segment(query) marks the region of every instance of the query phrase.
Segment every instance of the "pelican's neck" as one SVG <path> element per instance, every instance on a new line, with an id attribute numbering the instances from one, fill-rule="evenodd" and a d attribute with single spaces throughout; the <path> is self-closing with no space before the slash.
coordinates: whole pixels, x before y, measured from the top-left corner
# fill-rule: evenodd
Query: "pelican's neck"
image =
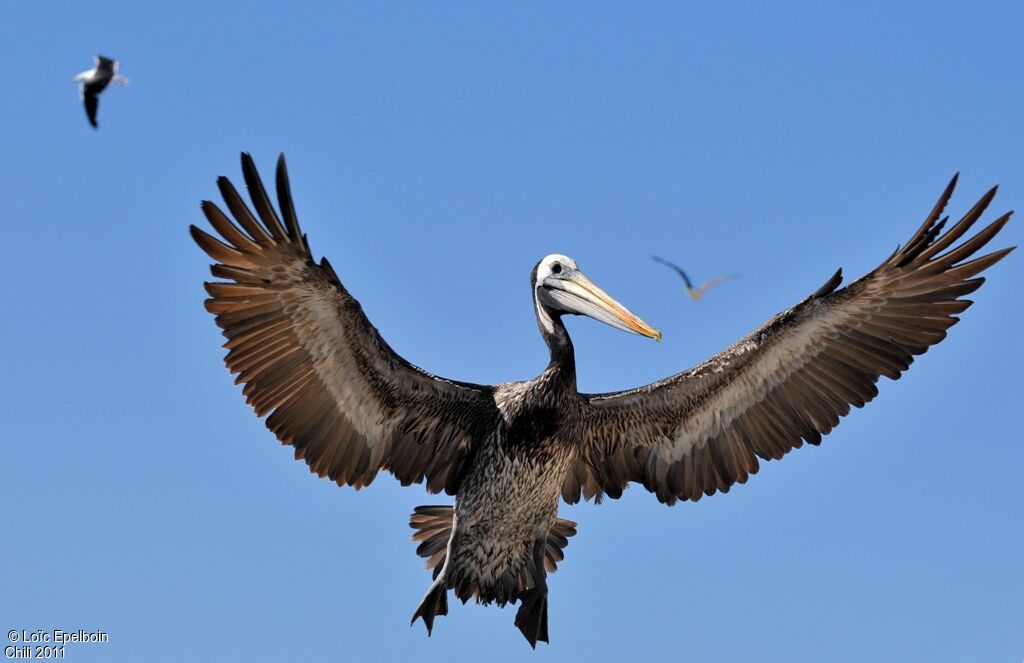
<path id="1" fill-rule="evenodd" d="M 534 296 L 534 301 L 538 324 L 541 334 L 549 348 L 550 356 L 550 361 L 545 374 L 567 380 L 575 390 L 575 361 L 573 345 L 559 313 L 551 310 L 541 304 Z"/>

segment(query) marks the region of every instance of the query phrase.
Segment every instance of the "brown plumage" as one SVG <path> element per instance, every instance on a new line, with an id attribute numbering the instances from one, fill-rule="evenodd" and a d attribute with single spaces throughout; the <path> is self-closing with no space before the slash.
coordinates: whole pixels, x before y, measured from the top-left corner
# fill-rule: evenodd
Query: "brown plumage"
<path id="1" fill-rule="evenodd" d="M 1007 248 L 967 261 L 999 232 L 1011 216 L 1007 212 L 956 248 L 940 254 L 971 229 L 997 192 L 992 188 L 956 225 L 939 237 L 947 219 L 939 220 L 956 184 L 954 176 L 931 213 L 909 242 L 873 271 L 841 290 L 841 270 L 803 302 L 780 314 L 711 359 L 683 373 L 642 388 L 609 394 L 587 395 L 581 457 L 563 489 L 563 499 L 572 503 L 583 497 L 619 496 L 630 481 L 641 483 L 667 505 L 681 499 L 696 500 L 747 480 L 758 468 L 758 459 L 778 459 L 805 441 L 816 445 L 850 410 L 850 406 L 862 407 L 877 395 L 875 384 L 881 375 L 897 380 L 917 356 L 946 337 L 946 331 L 973 302 L 961 298 L 979 288 L 985 279 L 976 276 L 1014 250 Z"/>
<path id="2" fill-rule="evenodd" d="M 980 273 L 1004 257 L 1011 248 L 972 258 L 1008 222 L 1008 213 L 973 235 L 966 234 L 995 195 L 992 189 L 944 235 L 942 213 L 952 193 L 956 177 L 910 241 L 869 274 L 840 290 L 840 271 L 806 299 L 699 366 L 646 387 L 609 394 L 578 394 L 573 347 L 561 319 L 566 313 L 587 315 L 623 330 L 660 339 L 659 334 L 584 277 L 572 259 L 552 254 L 536 265 L 531 278 L 537 323 L 552 355 L 547 369 L 532 381 L 486 386 L 442 379 L 412 365 L 391 351 L 325 259 L 316 264 L 297 221 L 282 155 L 277 172 L 278 217 L 248 155 L 243 155 L 242 167 L 255 215 L 225 177 L 217 182 L 234 222 L 210 201 L 201 206 L 220 239 L 192 226 L 192 238 L 215 260 L 206 305 L 227 338 L 225 361 L 258 416 L 266 416 L 266 426 L 317 474 L 360 489 L 383 469 L 406 485 L 425 481 L 428 491 L 455 494 L 455 506 L 417 507 L 410 521 L 434 581 L 414 615 L 431 629 L 436 615 L 446 614 L 448 589 L 464 601 L 522 602 L 514 622 L 532 644 L 548 638 L 546 573 L 555 570 L 576 524 L 557 517 L 558 499 L 618 497 L 631 481 L 642 485 L 667 504 L 728 490 L 757 471 L 760 460 L 776 459 L 806 441 L 816 445 L 853 406 L 861 407 L 875 396 L 878 377 L 898 378 L 916 356 L 941 340 L 971 302 L 962 298 L 982 284 Z"/>
<path id="3" fill-rule="evenodd" d="M 205 304 L 227 337 L 225 362 L 258 417 L 268 415 L 266 426 L 319 476 L 359 488 L 369 484 L 381 469 L 389 470 L 405 485 L 426 480 L 432 493 L 454 485 L 481 417 L 494 414 L 490 388 L 440 379 L 413 366 L 394 353 L 368 321 L 357 301 L 348 294 L 325 258 L 315 265 L 292 206 L 284 160 L 279 163 L 277 185 L 284 223 L 279 220 L 248 155 L 243 156 L 243 171 L 259 220 L 252 215 L 230 181 L 221 177 L 217 183 L 238 227 L 209 200 L 201 206 L 212 226 L 229 245 L 193 226 L 190 230 L 195 241 L 217 262 L 211 269 L 214 276 L 232 281 L 204 284 L 211 297 Z"/>

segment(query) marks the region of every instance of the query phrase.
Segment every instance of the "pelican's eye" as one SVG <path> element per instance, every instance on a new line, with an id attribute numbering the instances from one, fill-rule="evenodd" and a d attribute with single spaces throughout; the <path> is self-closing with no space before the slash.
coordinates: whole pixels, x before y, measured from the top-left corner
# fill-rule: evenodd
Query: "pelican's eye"
<path id="1" fill-rule="evenodd" d="M 551 272 L 555 274 L 559 274 L 562 270 L 562 267 L 560 263 L 556 262 L 551 267 Z"/>

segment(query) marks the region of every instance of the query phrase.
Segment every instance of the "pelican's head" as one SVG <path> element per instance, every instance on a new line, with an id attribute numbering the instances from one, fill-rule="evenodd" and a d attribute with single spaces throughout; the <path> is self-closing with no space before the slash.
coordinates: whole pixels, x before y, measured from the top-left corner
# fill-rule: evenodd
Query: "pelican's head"
<path id="1" fill-rule="evenodd" d="M 578 265 L 572 258 L 558 254 L 551 254 L 542 259 L 534 269 L 532 281 L 539 322 L 548 333 L 552 332 L 552 315 L 571 314 L 587 316 L 621 330 L 661 340 L 661 333 L 633 314 L 580 272 Z"/>

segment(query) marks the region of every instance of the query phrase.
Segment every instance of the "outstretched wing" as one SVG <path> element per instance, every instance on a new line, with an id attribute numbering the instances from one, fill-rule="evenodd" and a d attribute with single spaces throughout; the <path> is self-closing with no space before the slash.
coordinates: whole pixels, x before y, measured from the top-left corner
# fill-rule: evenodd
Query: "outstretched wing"
<path id="1" fill-rule="evenodd" d="M 708 290 L 717 285 L 737 278 L 737 275 L 720 275 L 706 281 L 696 289 L 699 294 L 697 298 L 704 295 Z"/>
<path id="2" fill-rule="evenodd" d="M 227 338 L 225 361 L 249 403 L 282 443 L 294 446 L 296 459 L 304 459 L 314 473 L 357 488 L 370 484 L 379 470 L 389 470 L 405 485 L 426 480 L 428 490 L 454 492 L 476 444 L 498 425 L 491 387 L 445 380 L 411 365 L 392 350 L 366 318 L 359 303 L 344 288 L 325 258 L 316 265 L 295 216 L 283 154 L 279 160 L 276 184 L 283 225 L 269 200 L 250 156 L 242 154 L 242 168 L 258 221 L 229 180 L 222 177 L 217 181 L 234 223 L 212 201 L 201 204 L 205 215 L 222 240 L 192 226 L 190 235 L 213 260 L 212 275 L 225 280 L 204 284 L 209 295 L 206 305 Z"/>
<path id="3" fill-rule="evenodd" d="M 676 264 L 660 257 L 651 255 L 653 260 L 668 267 L 677 273 L 683 280 L 687 291 L 692 291 L 693 287 L 692 283 L 684 270 Z"/>
<path id="4" fill-rule="evenodd" d="M 908 243 L 872 272 L 839 291 L 841 269 L 822 288 L 711 359 L 687 371 L 648 386 L 624 392 L 584 396 L 582 451 L 562 489 L 567 502 L 604 495 L 617 498 L 629 482 L 639 482 L 666 504 L 727 490 L 758 470 L 758 459 L 778 459 L 805 441 L 816 445 L 850 410 L 850 405 L 861 407 L 878 393 L 875 384 L 881 375 L 897 380 L 917 356 L 941 340 L 971 302 L 960 298 L 976 290 L 985 280 L 977 275 L 1012 251 L 1011 247 L 969 260 L 1009 221 L 1009 212 L 958 246 L 948 249 L 976 222 L 996 193 L 992 188 L 948 233 L 940 234 L 947 218 L 939 219 L 957 181 L 955 176 L 930 215 Z"/>
<path id="5" fill-rule="evenodd" d="M 98 96 L 92 92 L 84 91 L 82 97 L 89 122 L 93 128 L 98 128 L 97 118 L 98 104 Z"/>

